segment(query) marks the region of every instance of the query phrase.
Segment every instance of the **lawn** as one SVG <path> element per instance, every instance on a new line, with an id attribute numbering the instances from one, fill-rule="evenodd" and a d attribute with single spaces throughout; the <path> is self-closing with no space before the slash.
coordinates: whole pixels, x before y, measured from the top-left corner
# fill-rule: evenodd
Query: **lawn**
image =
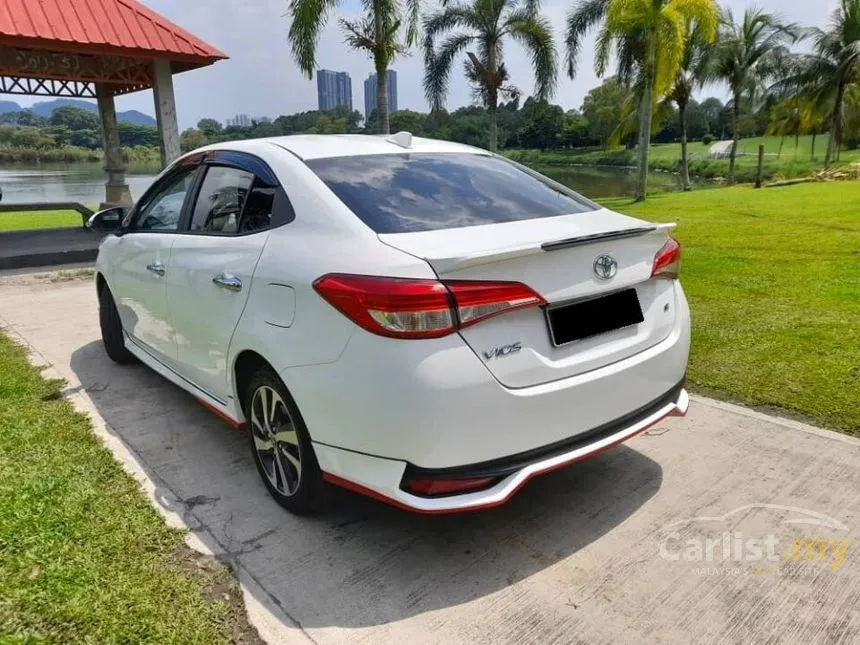
<path id="1" fill-rule="evenodd" d="M 693 317 L 693 345 L 688 379 L 695 390 L 753 405 L 777 407 L 822 425 L 860 436 L 860 182 L 840 182 L 755 190 L 749 186 L 652 196 L 643 204 L 631 204 L 629 199 L 599 200 L 612 209 L 653 221 L 678 221 L 677 235 L 684 247 L 682 279 L 690 301 Z"/>
<path id="2" fill-rule="evenodd" d="M 76 211 L 64 211 L 17 212 L 0 212 L 0 231 L 8 231 L 44 228 L 71 227 L 82 225 L 81 215 Z"/>
<path id="3" fill-rule="evenodd" d="M 91 431 L 90 422 L 60 396 L 61 383 L 44 381 L 27 360 L 25 352 L 0 333 L 0 643 L 208 643 L 234 642 L 241 637 L 248 643 L 260 642 L 248 626 L 237 585 L 231 573 L 215 560 L 192 552 L 184 543 L 182 532 L 167 527 L 136 485 Z"/>
<path id="4" fill-rule="evenodd" d="M 796 147 L 794 139 L 790 137 L 785 139 L 782 155 L 778 155 L 781 137 L 773 136 L 744 139 L 739 142 L 739 153 L 736 172 L 739 182 L 753 182 L 756 176 L 758 145 L 765 144 L 764 174 L 766 179 L 778 179 L 802 177 L 815 173 L 823 168 L 828 135 L 820 135 L 816 138 L 815 159 L 812 158 L 812 135 L 801 136 Z M 637 162 L 635 150 L 618 149 L 610 151 L 593 148 L 549 151 L 529 150 L 506 150 L 504 154 L 518 161 L 532 165 L 564 165 L 579 164 L 621 166 L 633 166 Z M 726 177 L 729 165 L 728 160 L 712 160 L 707 157 L 710 147 L 698 142 L 690 142 L 689 149 L 691 174 L 707 178 Z M 681 154 L 680 143 L 652 144 L 651 149 L 650 166 L 652 170 L 676 170 Z M 860 150 L 844 150 L 838 165 L 846 165 L 860 161 Z"/>

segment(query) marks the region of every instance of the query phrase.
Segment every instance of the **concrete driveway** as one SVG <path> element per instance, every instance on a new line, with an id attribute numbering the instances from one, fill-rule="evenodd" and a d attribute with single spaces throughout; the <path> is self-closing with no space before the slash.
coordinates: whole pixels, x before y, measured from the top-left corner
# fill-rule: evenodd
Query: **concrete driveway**
<path id="1" fill-rule="evenodd" d="M 477 514 L 440 517 L 414 516 L 345 492 L 336 495 L 334 510 L 320 517 L 296 518 L 283 511 L 268 496 L 254 469 L 246 438 L 209 415 L 190 396 L 141 366 L 119 367 L 109 362 L 100 344 L 94 286 L 88 281 L 55 282 L 18 277 L 0 281 L 0 324 L 34 348 L 34 360 L 49 364 L 68 381 L 70 398 L 93 415 L 96 426 L 120 460 L 143 481 L 144 487 L 168 518 L 181 518 L 204 546 L 232 563 L 244 586 L 254 622 L 271 642 L 357 643 L 769 643 L 860 643 L 860 545 L 853 543 L 860 524 L 860 441 L 698 398 L 686 418 L 669 420 L 637 439 L 584 463 L 530 482 L 507 506 Z"/>

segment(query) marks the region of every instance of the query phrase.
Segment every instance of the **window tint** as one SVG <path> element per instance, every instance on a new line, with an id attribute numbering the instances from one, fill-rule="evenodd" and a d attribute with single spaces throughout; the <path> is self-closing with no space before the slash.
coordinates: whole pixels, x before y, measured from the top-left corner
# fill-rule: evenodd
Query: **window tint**
<path id="1" fill-rule="evenodd" d="M 196 169 L 183 172 L 179 177 L 166 178 L 165 186 L 156 192 L 140 211 L 137 218 L 135 230 L 172 231 L 177 231 L 185 198 L 193 183 L 196 175 Z"/>
<path id="2" fill-rule="evenodd" d="M 485 155 L 460 153 L 417 153 L 413 154 L 375 155 L 308 160 L 307 164 L 362 221 L 378 233 L 393 233 L 434 230 L 557 216 L 595 210 L 588 201 L 556 188 L 502 159 Z"/>
<path id="3" fill-rule="evenodd" d="M 279 190 L 275 187 L 260 185 L 260 181 L 256 181 L 248 197 L 240 222 L 239 232 L 246 233 L 271 227 L 275 200 Z"/>
<path id="4" fill-rule="evenodd" d="M 197 198 L 191 224 L 191 230 L 218 233 L 238 233 L 241 216 L 254 180 L 254 174 L 236 168 L 217 166 L 212 166 L 208 169 Z"/>

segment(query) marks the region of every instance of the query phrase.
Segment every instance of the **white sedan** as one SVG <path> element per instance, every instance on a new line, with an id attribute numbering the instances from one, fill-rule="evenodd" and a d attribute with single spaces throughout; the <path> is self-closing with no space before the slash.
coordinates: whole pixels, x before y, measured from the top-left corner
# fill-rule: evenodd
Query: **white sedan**
<path id="1" fill-rule="evenodd" d="M 426 514 L 465 511 L 502 504 L 531 477 L 575 462 L 635 436 L 667 415 L 686 413 L 689 400 L 684 386 L 690 335 L 689 311 L 678 277 L 680 250 L 668 224 L 653 224 L 606 210 L 548 178 L 484 150 L 399 133 L 388 138 L 362 135 L 296 136 L 219 144 L 187 154 L 165 170 L 131 211 L 106 210 L 91 217 L 90 227 L 108 234 L 100 247 L 96 276 L 103 339 L 108 355 L 120 364 L 138 360 L 186 390 L 234 427 L 246 427 L 256 466 L 271 495 L 291 512 L 319 508 L 329 482 Z"/>

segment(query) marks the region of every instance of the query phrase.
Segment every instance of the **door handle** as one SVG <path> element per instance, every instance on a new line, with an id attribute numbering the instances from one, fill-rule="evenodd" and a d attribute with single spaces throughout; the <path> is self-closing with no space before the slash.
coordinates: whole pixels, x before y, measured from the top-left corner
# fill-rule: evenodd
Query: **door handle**
<path id="1" fill-rule="evenodd" d="M 230 291 L 239 292 L 242 288 L 242 282 L 237 276 L 225 273 L 221 273 L 213 277 L 212 282 L 218 286 Z"/>
<path id="2" fill-rule="evenodd" d="M 165 266 L 160 262 L 156 261 L 147 265 L 146 268 L 149 271 L 159 276 L 164 276 L 166 272 Z"/>

